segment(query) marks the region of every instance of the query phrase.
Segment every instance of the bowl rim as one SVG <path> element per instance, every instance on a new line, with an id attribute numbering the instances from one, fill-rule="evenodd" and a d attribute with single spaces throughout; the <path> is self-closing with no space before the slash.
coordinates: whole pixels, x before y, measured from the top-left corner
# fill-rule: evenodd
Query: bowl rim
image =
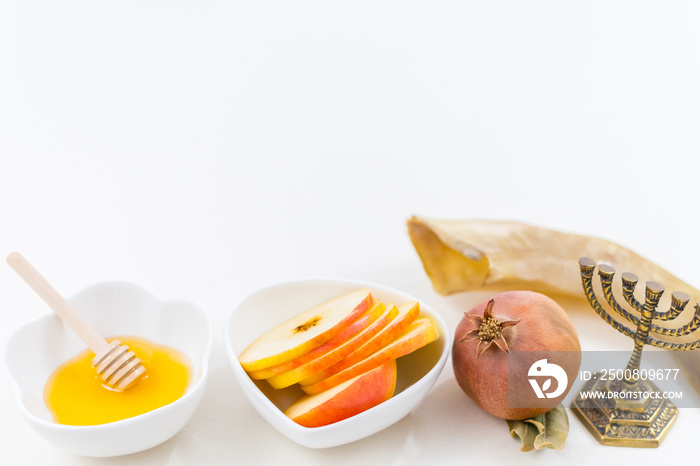
<path id="1" fill-rule="evenodd" d="M 78 433 L 88 431 L 96 432 L 129 426 L 155 416 L 159 413 L 168 411 L 178 408 L 175 406 L 194 398 L 206 384 L 208 373 L 213 341 L 213 327 L 211 318 L 205 307 L 198 302 L 193 300 L 176 298 L 172 299 L 162 299 L 144 287 L 134 282 L 122 280 L 108 280 L 93 283 L 81 289 L 66 299 L 70 302 L 80 295 L 102 288 L 119 287 L 129 287 L 148 294 L 162 305 L 168 303 L 185 303 L 190 305 L 192 310 L 204 319 L 207 329 L 207 338 L 201 361 L 201 376 L 197 382 L 178 399 L 166 405 L 136 416 L 117 421 L 96 425 L 80 426 L 61 424 L 40 418 L 27 409 L 23 401 L 24 392 L 10 369 L 10 354 L 8 350 L 16 335 L 30 327 L 39 325 L 42 321 L 60 319 L 52 312 L 33 319 L 16 329 L 8 338 L 4 346 L 3 370 L 12 388 L 16 403 L 25 418 L 32 423 L 45 429 L 59 431 L 68 431 Z"/>
<path id="2" fill-rule="evenodd" d="M 258 288 L 249 293 L 235 304 L 225 322 L 224 329 L 224 342 L 234 374 L 239 384 L 245 383 L 248 387 L 254 389 L 258 399 L 271 409 L 280 413 L 279 419 L 283 424 L 285 430 L 297 431 L 298 435 L 306 435 L 334 430 L 350 421 L 368 414 L 366 411 L 346 419 L 328 425 L 316 427 L 306 427 L 298 424 L 289 418 L 266 396 L 259 389 L 250 378 L 239 363 L 231 341 L 230 329 L 232 321 L 241 305 L 251 298 L 278 287 L 313 282 L 319 282 L 355 285 L 364 288 L 368 288 L 372 292 L 374 287 L 379 291 L 385 291 L 402 295 L 419 303 L 421 312 L 426 308 L 431 317 L 436 319 L 440 332 L 439 340 L 444 338 L 445 345 L 436 364 L 415 382 L 383 403 L 396 404 L 413 393 L 421 389 L 421 382 L 436 371 L 435 380 L 441 373 L 451 352 L 452 338 L 448 325 L 442 316 L 428 304 L 414 296 L 401 290 L 374 282 L 346 278 L 326 277 L 315 277 L 311 276 L 280 281 Z M 426 395 L 432 389 L 432 385 L 427 391 Z M 268 418 L 258 412 L 264 419 Z M 298 438 L 293 440 L 299 443 Z"/>

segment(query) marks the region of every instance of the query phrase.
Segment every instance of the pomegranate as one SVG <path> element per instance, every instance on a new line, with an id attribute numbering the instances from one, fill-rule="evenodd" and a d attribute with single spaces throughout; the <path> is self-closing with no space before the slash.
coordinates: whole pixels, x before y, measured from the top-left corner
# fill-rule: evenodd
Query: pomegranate
<path id="1" fill-rule="evenodd" d="M 546 412 L 559 404 L 571 387 L 577 375 L 581 361 L 580 344 L 575 328 L 565 311 L 553 300 L 542 294 L 529 291 L 509 291 L 497 295 L 492 299 L 482 302 L 466 313 L 456 330 L 452 351 L 452 361 L 456 379 L 463 391 L 485 411 L 500 418 L 514 420 L 530 418 Z M 550 374 L 541 367 L 555 370 L 554 377 L 542 377 Z M 556 365 L 564 370 L 557 372 Z"/>

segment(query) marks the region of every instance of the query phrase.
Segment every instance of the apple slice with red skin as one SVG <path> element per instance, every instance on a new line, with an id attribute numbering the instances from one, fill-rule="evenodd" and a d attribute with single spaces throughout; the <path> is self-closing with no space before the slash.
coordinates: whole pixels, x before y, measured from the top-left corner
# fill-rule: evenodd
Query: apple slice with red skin
<path id="1" fill-rule="evenodd" d="M 439 335 L 437 327 L 430 317 L 416 319 L 406 331 L 393 341 L 365 359 L 351 367 L 313 384 L 307 385 L 301 387 L 304 392 L 310 395 L 321 393 L 382 365 L 389 361 L 410 353 L 438 339 Z"/>
<path id="2" fill-rule="evenodd" d="M 377 300 L 375 300 L 369 310 L 366 312 L 350 325 L 338 334 L 310 351 L 290 361 L 285 362 L 266 369 L 248 372 L 250 377 L 257 380 L 271 378 L 298 368 L 304 366 L 346 343 L 362 332 L 374 322 L 382 316 L 386 308 L 384 304 Z"/>
<path id="3" fill-rule="evenodd" d="M 339 333 L 362 315 L 370 307 L 373 297 L 368 289 L 362 289 L 335 299 L 302 313 L 266 333 L 254 341 L 240 354 L 238 359 L 244 369 L 248 372 L 268 368 L 291 360 L 317 347 Z"/>
<path id="4" fill-rule="evenodd" d="M 420 312 L 419 304 L 416 302 L 408 302 L 398 307 L 398 315 L 379 333 L 355 351 L 334 365 L 322 370 L 299 382 L 302 386 L 316 383 L 348 368 L 362 361 L 395 339 L 405 331 L 418 316 Z"/>
<path id="5" fill-rule="evenodd" d="M 387 400 L 392 397 L 395 389 L 397 376 L 396 361 L 391 360 L 376 368 L 360 375 L 319 394 L 303 396 L 292 404 L 285 412 L 286 415 L 299 424 L 306 427 L 318 427 L 334 423 L 343 420 L 367 410 Z"/>
<path id="6" fill-rule="evenodd" d="M 268 381 L 273 388 L 280 389 L 290 386 L 310 376 L 319 371 L 329 367 L 337 363 L 352 353 L 376 335 L 392 321 L 398 314 L 398 309 L 392 303 L 374 323 L 345 343 L 332 349 L 321 356 L 305 364 L 287 372 L 268 378 Z"/>

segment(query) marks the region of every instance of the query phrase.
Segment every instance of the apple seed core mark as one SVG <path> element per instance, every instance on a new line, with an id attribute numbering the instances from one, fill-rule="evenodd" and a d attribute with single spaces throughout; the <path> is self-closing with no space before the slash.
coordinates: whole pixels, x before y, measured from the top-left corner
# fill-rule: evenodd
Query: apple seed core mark
<path id="1" fill-rule="evenodd" d="M 304 323 L 294 328 L 293 331 L 296 335 L 296 333 L 305 332 L 319 323 L 321 319 L 319 316 L 316 316 Z"/>

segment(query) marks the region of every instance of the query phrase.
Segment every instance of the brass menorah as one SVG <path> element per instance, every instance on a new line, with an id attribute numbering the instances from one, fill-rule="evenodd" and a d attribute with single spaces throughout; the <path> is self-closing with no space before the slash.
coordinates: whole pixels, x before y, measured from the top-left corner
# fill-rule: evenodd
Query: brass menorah
<path id="1" fill-rule="evenodd" d="M 606 380 L 597 373 L 588 380 L 575 399 L 572 408 L 591 433 L 604 445 L 643 447 L 659 447 L 678 415 L 678 408 L 665 398 L 651 395 L 660 391 L 648 378 L 641 377 L 641 357 L 644 344 L 675 351 L 688 351 L 700 348 L 700 340 L 684 343 L 670 342 L 660 338 L 655 338 L 651 334 L 663 337 L 681 337 L 689 335 L 700 327 L 700 303 L 696 304 L 694 318 L 688 323 L 675 329 L 657 325 L 652 321 L 672 321 L 682 313 L 689 301 L 688 294 L 676 291 L 672 293 L 669 311 L 658 313 L 657 308 L 665 287 L 654 281 L 646 282 L 645 303 L 641 303 L 633 296 L 639 278 L 631 273 L 622 273 L 622 293 L 626 302 L 638 315 L 629 312 L 618 303 L 613 295 L 612 286 L 615 269 L 607 265 L 598 265 L 598 271 L 604 296 L 611 308 L 636 328 L 630 328 L 612 317 L 599 302 L 593 290 L 593 274 L 596 264 L 591 258 L 581 257 L 579 263 L 584 293 L 596 313 L 615 329 L 634 340 L 634 349 L 626 368 L 620 372 L 621 377 Z"/>

